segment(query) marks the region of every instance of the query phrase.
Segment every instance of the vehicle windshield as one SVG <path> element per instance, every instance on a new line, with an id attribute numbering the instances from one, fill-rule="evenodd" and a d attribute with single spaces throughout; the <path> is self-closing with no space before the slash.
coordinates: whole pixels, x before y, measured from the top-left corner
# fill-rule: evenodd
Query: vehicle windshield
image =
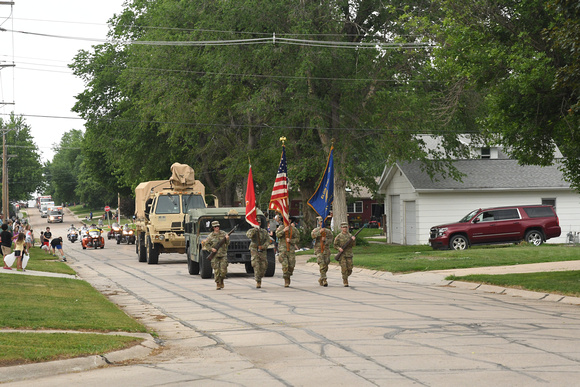
<path id="1" fill-rule="evenodd" d="M 479 209 L 472 211 L 461 219 L 458 223 L 462 223 L 469 222 L 479 211 Z"/>
<path id="2" fill-rule="evenodd" d="M 160 195 L 157 200 L 157 203 L 155 213 L 158 214 L 180 214 L 180 199 L 179 195 Z"/>
<path id="3" fill-rule="evenodd" d="M 245 232 L 249 230 L 252 226 L 245 220 L 245 216 L 241 215 L 239 216 L 213 217 L 204 217 L 199 219 L 200 231 L 202 233 L 210 232 L 213 231 L 211 224 L 214 221 L 219 221 L 220 225 L 220 230 L 227 232 L 231 231 L 237 224 L 238 226 L 236 232 Z M 267 223 L 265 217 L 261 216 L 263 224 Z"/>
<path id="4" fill-rule="evenodd" d="M 50 211 L 50 215 L 60 215 L 62 214 L 58 211 Z"/>
<path id="5" fill-rule="evenodd" d="M 189 209 L 198 208 L 206 208 L 206 206 L 203 197 L 200 195 L 182 195 L 182 201 L 183 213 L 187 213 Z"/>

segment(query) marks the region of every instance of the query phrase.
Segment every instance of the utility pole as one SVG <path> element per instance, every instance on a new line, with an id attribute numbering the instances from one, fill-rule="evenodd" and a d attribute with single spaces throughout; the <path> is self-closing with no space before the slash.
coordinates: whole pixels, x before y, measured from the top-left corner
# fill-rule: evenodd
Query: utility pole
<path id="1" fill-rule="evenodd" d="M 2 203 L 3 221 L 6 222 L 9 217 L 9 210 L 8 179 L 8 174 L 7 161 L 8 159 L 6 141 L 6 133 L 8 132 L 8 128 L 5 127 L 0 129 L 2 132 L 3 145 L 2 160 Z M 0 5 L 5 5 L 14 6 L 14 1 L 0 1 Z M 14 64 L 0 64 L 0 69 L 7 67 L 14 67 Z M 0 105 L 12 105 L 15 103 L 0 101 Z"/>
<path id="2" fill-rule="evenodd" d="M 9 217 L 8 194 L 8 188 L 7 165 L 7 161 L 8 157 L 7 157 L 6 134 L 6 129 L 2 129 L 3 148 L 2 159 L 2 202 L 3 222 L 7 221 Z"/>

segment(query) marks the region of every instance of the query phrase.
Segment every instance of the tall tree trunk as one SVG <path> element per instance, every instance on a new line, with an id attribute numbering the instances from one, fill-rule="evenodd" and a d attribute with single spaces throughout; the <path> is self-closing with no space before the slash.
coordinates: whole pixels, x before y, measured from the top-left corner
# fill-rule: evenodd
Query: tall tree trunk
<path id="1" fill-rule="evenodd" d="M 346 166 L 347 152 L 343 151 L 339 151 L 337 155 L 336 151 L 334 155 L 335 164 L 334 187 L 333 217 L 334 220 L 333 225 L 333 232 L 338 232 L 340 228 L 340 224 L 343 222 L 348 222 L 346 196 Z"/>

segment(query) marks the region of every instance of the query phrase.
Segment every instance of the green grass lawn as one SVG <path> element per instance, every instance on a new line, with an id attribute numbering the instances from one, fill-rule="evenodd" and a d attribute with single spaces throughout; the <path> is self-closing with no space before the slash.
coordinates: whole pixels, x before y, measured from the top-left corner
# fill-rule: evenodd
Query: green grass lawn
<path id="1" fill-rule="evenodd" d="M 59 257 L 55 257 L 50 254 L 48 254 L 37 245 L 36 247 L 32 247 L 30 251 L 30 258 L 28 264 L 26 268 L 28 270 L 49 272 L 75 275 L 75 271 L 66 264 L 58 261 Z M 66 258 L 67 254 L 66 241 L 63 250 Z"/>
<path id="2" fill-rule="evenodd" d="M 59 330 L 73 330 L 87 332 L 145 332 L 147 328 L 130 317 L 84 281 L 74 279 L 0 274 L 0 288 L 2 292 L 0 299 L 0 327 L 35 331 L 28 333 L 6 332 L 0 333 L 0 366 L 50 360 L 105 353 L 134 345 L 143 339 L 116 335 L 86 335 L 43 333 L 38 332 L 46 329 Z M 56 266 L 67 266 L 61 263 L 50 262 Z"/>

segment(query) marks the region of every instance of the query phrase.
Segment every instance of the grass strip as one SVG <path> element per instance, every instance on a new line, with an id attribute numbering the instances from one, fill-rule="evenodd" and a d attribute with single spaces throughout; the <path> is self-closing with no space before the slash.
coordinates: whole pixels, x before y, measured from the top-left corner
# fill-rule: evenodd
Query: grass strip
<path id="1" fill-rule="evenodd" d="M 6 332 L 0 334 L 0 366 L 6 366 L 29 363 L 50 361 L 92 355 L 102 355 L 109 352 L 130 347 L 141 342 L 141 338 L 113 335 L 84 334 L 76 333 L 36 333 Z"/>
<path id="2" fill-rule="evenodd" d="M 512 274 L 490 275 L 484 275 L 480 274 L 463 276 L 449 276 L 445 279 L 452 280 L 481 283 L 506 287 L 516 288 L 540 292 L 560 294 L 569 296 L 580 297 L 580 271 L 562 271 L 558 272 L 549 272 L 527 273 Z"/>
<path id="3" fill-rule="evenodd" d="M 66 264 L 58 261 L 60 257 L 56 257 L 51 254 L 48 254 L 37 245 L 37 246 L 30 248 L 30 258 L 26 268 L 27 270 L 48 272 L 75 275 L 75 271 Z M 66 258 L 67 255 L 67 247 L 66 242 L 62 249 Z M 14 263 L 14 268 L 17 266 Z M 66 238 L 65 234 L 64 238 Z"/>
<path id="4" fill-rule="evenodd" d="M 146 328 L 127 315 L 118 307 L 84 281 L 72 279 L 45 277 L 10 275 L 0 275 L 0 288 L 2 292 L 0 299 L 0 327 L 19 329 L 53 329 L 109 332 L 110 331 L 145 332 Z"/>

